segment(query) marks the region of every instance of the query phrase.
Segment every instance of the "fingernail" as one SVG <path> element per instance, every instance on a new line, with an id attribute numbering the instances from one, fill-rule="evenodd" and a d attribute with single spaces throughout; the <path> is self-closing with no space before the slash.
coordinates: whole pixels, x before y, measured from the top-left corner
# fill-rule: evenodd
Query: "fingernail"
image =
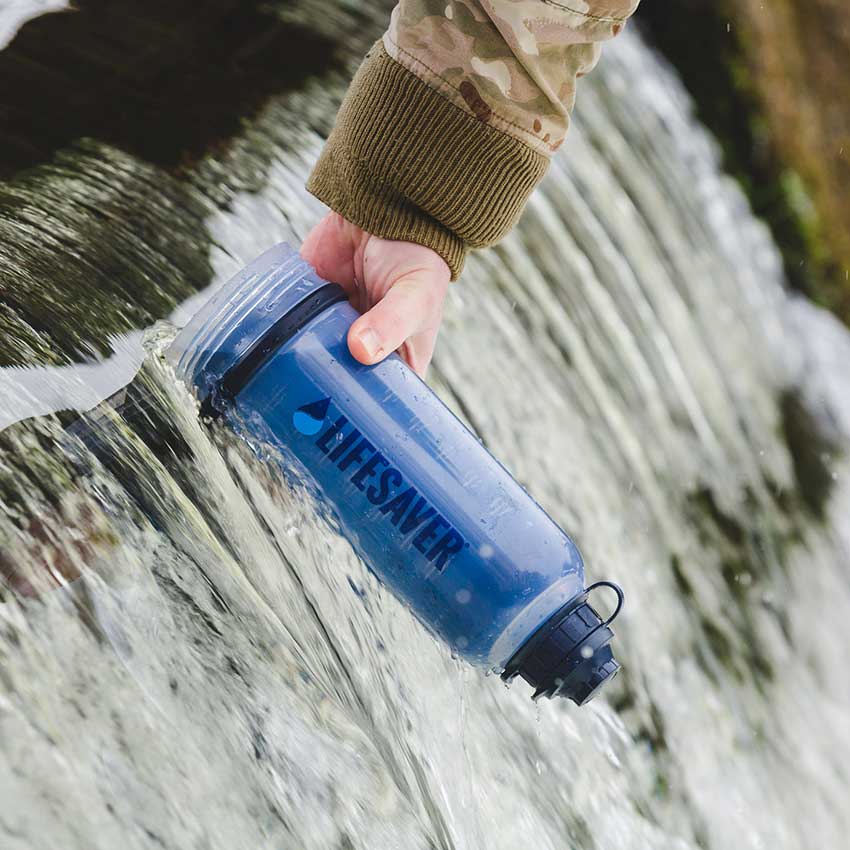
<path id="1" fill-rule="evenodd" d="M 374 329 L 370 327 L 366 327 L 357 333 L 357 337 L 370 359 L 377 357 L 382 353 L 383 349 L 380 337 Z"/>

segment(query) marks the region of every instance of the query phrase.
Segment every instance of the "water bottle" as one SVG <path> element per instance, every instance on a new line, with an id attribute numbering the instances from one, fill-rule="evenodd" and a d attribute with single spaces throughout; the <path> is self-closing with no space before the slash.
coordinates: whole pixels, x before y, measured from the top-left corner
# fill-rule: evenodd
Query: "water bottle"
<path id="1" fill-rule="evenodd" d="M 507 681 L 519 675 L 535 689 L 534 697 L 561 695 L 583 705 L 620 669 L 611 652 L 611 623 L 622 607 L 623 592 L 611 582 L 599 582 L 585 590 L 583 564 L 578 548 L 413 371 L 395 354 L 373 367 L 360 364 L 349 353 L 346 334 L 357 315 L 340 287 L 323 279 L 287 245 L 278 245 L 258 258 L 228 282 L 186 326 L 168 351 L 179 375 L 196 391 L 203 415 L 222 420 L 250 442 L 274 447 L 290 474 L 293 470 L 324 505 L 370 570 L 460 657 L 479 667 L 499 671 Z M 588 594 L 599 587 L 610 587 L 618 597 L 614 613 L 604 620 L 589 603 Z"/>

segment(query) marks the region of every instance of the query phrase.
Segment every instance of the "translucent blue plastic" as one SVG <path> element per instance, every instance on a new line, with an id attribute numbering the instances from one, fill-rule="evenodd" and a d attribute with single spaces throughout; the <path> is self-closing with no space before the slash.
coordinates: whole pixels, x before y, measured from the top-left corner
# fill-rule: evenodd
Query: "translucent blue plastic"
<path id="1" fill-rule="evenodd" d="M 238 432 L 276 447 L 313 487 L 365 563 L 438 636 L 470 663 L 500 670 L 527 639 L 557 611 L 584 591 L 583 564 L 576 546 L 442 402 L 395 354 L 372 368 L 358 364 L 347 350 L 346 333 L 358 314 L 345 302 L 329 306 L 268 358 L 241 389 L 224 414 Z M 224 287 L 178 338 L 171 352 L 180 373 L 205 397 L 221 377 L 281 315 L 326 283 L 284 245 L 264 254 Z"/>

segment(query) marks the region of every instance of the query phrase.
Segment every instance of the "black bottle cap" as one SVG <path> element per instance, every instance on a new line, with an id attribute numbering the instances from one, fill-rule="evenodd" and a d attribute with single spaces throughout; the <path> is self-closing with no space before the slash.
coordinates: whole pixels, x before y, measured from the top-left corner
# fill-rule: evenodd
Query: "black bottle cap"
<path id="1" fill-rule="evenodd" d="M 596 583 L 553 615 L 521 648 L 508 663 L 502 677 L 508 682 L 518 675 L 536 689 L 532 698 L 561 696 L 571 699 L 580 706 L 585 704 L 621 669 L 609 646 L 615 632 L 609 626 L 622 609 L 624 598 L 622 589 L 612 582 L 604 581 Z M 589 593 L 600 587 L 609 587 L 617 593 L 618 603 L 613 614 L 605 622 L 588 602 Z"/>

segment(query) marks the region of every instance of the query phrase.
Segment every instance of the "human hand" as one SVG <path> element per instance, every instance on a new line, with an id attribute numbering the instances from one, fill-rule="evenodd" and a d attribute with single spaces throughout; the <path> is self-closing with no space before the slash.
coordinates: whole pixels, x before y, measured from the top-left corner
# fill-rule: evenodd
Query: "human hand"
<path id="1" fill-rule="evenodd" d="M 424 376 L 433 354 L 451 274 L 447 263 L 432 249 L 413 243 L 383 239 L 369 234 L 332 211 L 308 235 L 301 249 L 302 257 L 313 265 L 320 276 L 343 287 L 354 307 L 363 314 L 352 326 L 348 335 L 349 349 L 356 360 L 367 365 L 378 363 L 395 350 L 420 376 Z"/>

